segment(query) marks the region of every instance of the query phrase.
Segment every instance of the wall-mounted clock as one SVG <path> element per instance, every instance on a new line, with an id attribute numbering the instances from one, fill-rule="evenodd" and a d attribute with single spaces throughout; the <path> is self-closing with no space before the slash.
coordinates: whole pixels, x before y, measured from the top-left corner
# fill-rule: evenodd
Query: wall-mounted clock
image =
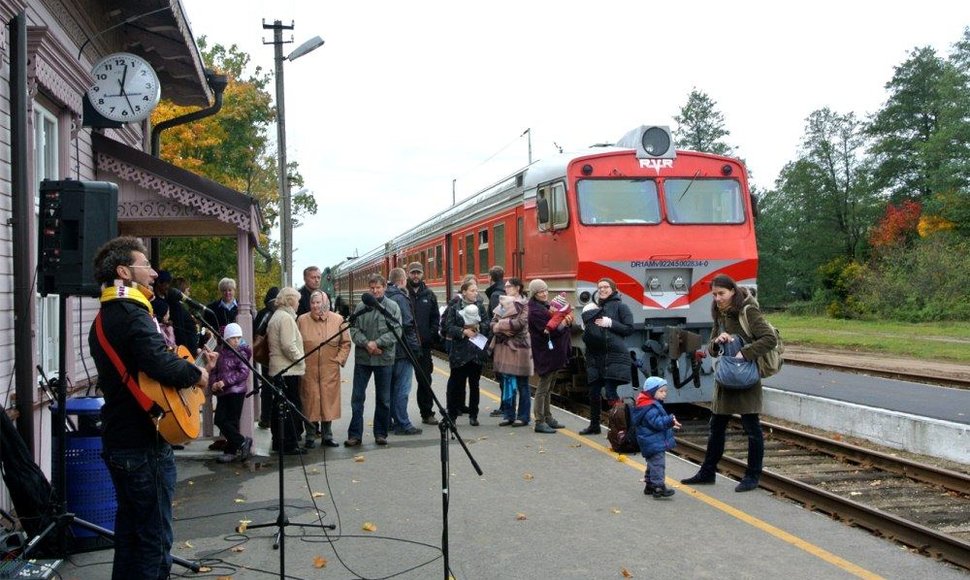
<path id="1" fill-rule="evenodd" d="M 152 67 L 145 59 L 131 53 L 115 53 L 105 57 L 94 66 L 91 73 L 95 83 L 88 89 L 87 95 L 92 105 L 98 113 L 110 120 L 121 122 L 137 122 L 147 118 L 160 101 L 160 83 L 157 75 Z"/>

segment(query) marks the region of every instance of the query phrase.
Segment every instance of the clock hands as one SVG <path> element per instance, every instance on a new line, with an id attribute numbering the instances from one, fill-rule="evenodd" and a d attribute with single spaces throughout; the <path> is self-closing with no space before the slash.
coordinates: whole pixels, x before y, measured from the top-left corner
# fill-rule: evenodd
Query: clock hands
<path id="1" fill-rule="evenodd" d="M 125 64 L 121 79 L 119 79 L 120 91 L 119 95 L 124 97 L 128 105 L 131 114 L 135 116 L 135 109 L 131 101 L 125 85 L 127 76 L 128 68 L 127 64 Z"/>

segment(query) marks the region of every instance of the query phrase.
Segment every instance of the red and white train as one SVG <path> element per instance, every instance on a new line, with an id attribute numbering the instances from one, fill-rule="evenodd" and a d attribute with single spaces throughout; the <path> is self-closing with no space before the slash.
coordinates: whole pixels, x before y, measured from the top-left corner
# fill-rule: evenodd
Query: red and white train
<path id="1" fill-rule="evenodd" d="M 613 279 L 634 317 L 637 331 L 626 340 L 632 357 L 642 358 L 646 372 L 665 377 L 671 385 L 668 403 L 710 401 L 713 385 L 711 361 L 698 352 L 708 340 L 711 326 L 710 279 L 723 272 L 748 287 L 755 287 L 758 262 L 754 222 L 755 201 L 750 193 L 745 168 L 738 159 L 689 151 L 676 151 L 667 127 L 643 126 L 628 133 L 614 146 L 599 146 L 538 161 L 386 242 L 382 247 L 334 267 L 330 272 L 340 301 L 353 306 L 367 288 L 366 277 L 417 261 L 424 265 L 426 282 L 436 293 L 442 306 L 453 295 L 466 275 L 475 273 L 482 289 L 489 284 L 487 271 L 495 264 L 505 267 L 506 275 L 528 281 L 540 277 L 549 285 L 551 297 L 563 291 L 578 311 L 595 296 L 596 281 L 605 276 Z M 578 375 L 566 389 L 586 393 L 584 377 Z M 577 331 L 574 350 L 581 370 L 583 344 Z M 631 364 L 631 385 L 637 387 L 638 376 Z"/>

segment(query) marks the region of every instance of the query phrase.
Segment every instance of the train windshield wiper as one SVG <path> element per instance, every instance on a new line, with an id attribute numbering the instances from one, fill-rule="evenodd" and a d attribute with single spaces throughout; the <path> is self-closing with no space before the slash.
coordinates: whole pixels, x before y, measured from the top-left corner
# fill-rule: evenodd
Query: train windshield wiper
<path id="1" fill-rule="evenodd" d="M 678 199 L 678 202 L 682 201 L 683 198 L 692 186 L 696 180 L 701 170 L 697 170 L 694 174 L 687 186 Z"/>

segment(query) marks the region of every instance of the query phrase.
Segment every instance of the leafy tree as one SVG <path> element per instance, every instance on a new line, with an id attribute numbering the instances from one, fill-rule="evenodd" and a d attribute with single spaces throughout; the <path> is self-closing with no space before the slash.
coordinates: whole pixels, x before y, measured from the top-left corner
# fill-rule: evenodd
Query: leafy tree
<path id="1" fill-rule="evenodd" d="M 871 152 L 876 158 L 876 186 L 890 192 L 893 199 L 925 199 L 942 190 L 966 185 L 970 150 L 965 140 L 961 143 L 957 141 L 970 133 L 970 121 L 966 114 L 970 101 L 966 74 L 959 69 L 965 57 L 957 52 L 952 62 L 941 59 L 931 47 L 913 49 L 908 60 L 896 68 L 893 78 L 885 85 L 890 95 L 885 106 L 874 115 L 868 131 L 874 140 Z"/>
<path id="2" fill-rule="evenodd" d="M 803 299 L 813 295 L 819 266 L 841 256 L 846 261 L 858 261 L 865 255 L 867 230 L 877 214 L 881 202 L 871 187 L 871 170 L 864 155 L 865 143 L 862 124 L 852 113 L 842 115 L 824 107 L 808 116 L 798 159 L 787 164 L 782 170 L 774 190 L 765 193 L 760 201 L 759 249 L 769 287 L 767 295 L 779 299 L 790 298 Z M 771 261 L 765 262 L 765 256 L 772 256 Z"/>
<path id="3" fill-rule="evenodd" d="M 699 90 L 695 87 L 688 96 L 687 102 L 680 110 L 680 114 L 674 117 L 677 126 L 673 132 L 678 145 L 691 150 L 730 156 L 734 156 L 734 148 L 721 140 L 730 135 L 730 131 L 726 129 L 723 114 L 715 108 L 717 103 L 704 92 Z"/>
<path id="4" fill-rule="evenodd" d="M 262 246 L 268 249 L 275 258 L 275 265 L 257 258 L 257 301 L 269 286 L 278 284 L 279 278 L 278 247 L 269 243 L 268 233 L 277 222 L 279 214 L 279 200 L 276 151 L 272 150 L 269 129 L 276 119 L 271 97 L 267 89 L 272 78 L 259 67 L 249 72 L 250 56 L 233 45 L 228 48 L 218 44 L 209 47 L 207 38 L 201 37 L 198 44 L 206 67 L 226 75 L 229 82 L 223 94 L 223 106 L 219 113 L 192 123 L 180 125 L 166 131 L 160 154 L 166 161 L 253 196 L 259 203 L 265 219 L 260 237 Z M 193 281 L 193 294 L 202 299 L 216 299 L 218 280 L 227 276 L 237 279 L 235 238 L 208 238 L 166 238 L 161 241 L 162 267 Z M 292 198 L 293 226 L 299 225 L 299 216 L 316 214 L 317 206 L 311 194 L 303 193 Z M 164 102 L 153 113 L 152 122 L 156 123 L 188 113 L 195 109 Z M 289 162 L 288 177 L 292 187 L 297 188 L 304 184 L 296 162 Z"/>

